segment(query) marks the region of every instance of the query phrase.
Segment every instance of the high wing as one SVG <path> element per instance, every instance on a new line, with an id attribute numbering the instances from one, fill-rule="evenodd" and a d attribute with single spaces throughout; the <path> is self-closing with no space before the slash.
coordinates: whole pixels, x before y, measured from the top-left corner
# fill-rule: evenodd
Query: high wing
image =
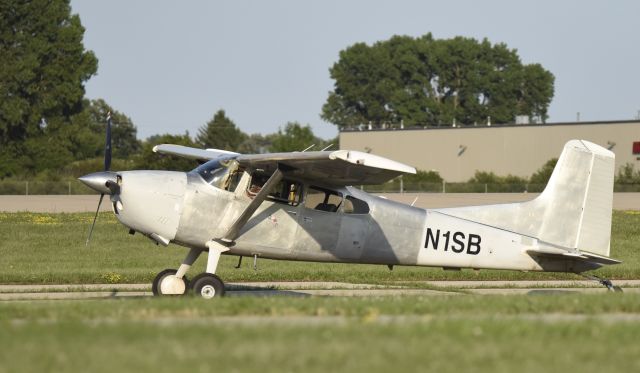
<path id="1" fill-rule="evenodd" d="M 349 185 L 357 185 L 380 184 L 392 179 L 404 173 L 416 174 L 415 168 L 386 158 L 363 152 L 346 150 L 279 153 L 255 154 L 244 155 L 215 149 L 198 149 L 175 145 L 162 144 L 154 147 L 154 151 L 159 153 L 176 155 L 199 160 L 208 160 L 231 156 L 242 166 L 253 169 L 261 169 L 267 172 L 271 172 L 279 169 L 286 175 L 296 176 L 311 180 L 320 180 L 325 184 L 340 186 Z"/>
<path id="2" fill-rule="evenodd" d="M 325 184 L 342 185 L 379 184 L 383 183 L 405 173 L 416 174 L 415 168 L 406 165 L 392 160 L 364 152 L 344 150 L 332 151 L 302 152 L 241 155 L 235 158 L 240 164 L 254 169 L 258 168 L 270 170 L 280 166 L 285 174 L 297 176 L 312 180 L 322 180 Z"/>
<path id="3" fill-rule="evenodd" d="M 162 154 L 174 155 L 201 161 L 206 161 L 228 156 L 239 155 L 239 153 L 232 152 L 224 150 L 212 149 L 201 149 L 171 144 L 163 144 L 154 146 L 153 151 Z"/>

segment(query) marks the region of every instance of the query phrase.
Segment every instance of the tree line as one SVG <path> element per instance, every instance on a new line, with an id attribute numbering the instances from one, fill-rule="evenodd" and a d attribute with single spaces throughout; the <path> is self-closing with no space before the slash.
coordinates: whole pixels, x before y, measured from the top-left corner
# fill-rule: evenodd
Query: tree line
<path id="1" fill-rule="evenodd" d="M 339 59 L 330 69 L 331 77 L 336 81 L 322 109 L 321 117 L 341 128 L 371 123 L 375 125 L 402 123 L 406 126 L 451 125 L 470 125 L 491 121 L 495 123 L 512 123 L 520 114 L 544 122 L 548 116 L 548 107 L 554 95 L 554 75 L 539 64 L 523 64 L 515 49 L 510 49 L 503 43 L 493 44 L 486 39 L 481 41 L 460 36 L 450 39 L 435 39 L 430 33 L 420 37 L 398 36 L 372 44 L 357 43 L 340 52 Z"/>
<path id="2" fill-rule="evenodd" d="M 327 142 L 314 135 L 310 126 L 294 122 L 287 123 L 276 133 L 265 135 L 243 133 L 221 109 L 198 132 L 193 138 L 187 133 L 154 135 L 143 141 L 138 140 L 136 126 L 127 115 L 118 111 L 102 99 L 92 100 L 85 99 L 84 83 L 98 71 L 98 60 L 93 52 L 85 49 L 82 41 L 85 30 L 78 15 L 72 15 L 69 0 L 40 0 L 28 1 L 9 0 L 0 2 L 0 107 L 0 178 L 38 178 L 53 180 L 99 170 L 104 151 L 106 113 L 111 112 L 113 125 L 112 129 L 114 169 L 163 169 L 186 170 L 194 167 L 193 161 L 158 155 L 152 152 L 153 146 L 160 143 L 171 143 L 197 147 L 216 148 L 251 153 L 301 150 L 312 144 L 324 147 Z"/>
<path id="3" fill-rule="evenodd" d="M 160 156 L 152 152 L 153 146 L 161 142 L 250 153 L 302 150 L 314 143 L 319 150 L 332 142 L 337 148 L 337 140 L 325 141 L 315 136 L 309 126 L 294 122 L 287 123 L 276 133 L 265 135 L 243 133 L 222 109 L 192 137 L 188 133 L 154 135 L 143 141 L 138 140 L 136 126 L 127 115 L 118 111 L 102 99 L 86 100 L 84 85 L 98 70 L 98 58 L 83 46 L 84 29 L 78 15 L 72 14 L 69 0 L 0 1 L 0 140 L 0 178 L 40 178 L 54 180 L 63 176 L 75 176 L 99 169 L 103 154 L 105 117 L 109 111 L 113 114 L 113 169 L 187 169 L 194 166 L 192 161 Z M 397 36 L 373 44 L 357 43 L 340 52 L 338 60 L 329 70 L 334 86 L 321 110 L 322 119 L 341 127 L 369 123 L 403 123 L 407 126 L 469 124 L 484 122 L 489 116 L 494 123 L 512 121 L 518 114 L 546 119 L 548 106 L 553 96 L 554 76 L 538 64 L 523 64 L 516 51 L 503 44 L 463 37 L 438 40 L 427 34 L 420 37 Z"/>

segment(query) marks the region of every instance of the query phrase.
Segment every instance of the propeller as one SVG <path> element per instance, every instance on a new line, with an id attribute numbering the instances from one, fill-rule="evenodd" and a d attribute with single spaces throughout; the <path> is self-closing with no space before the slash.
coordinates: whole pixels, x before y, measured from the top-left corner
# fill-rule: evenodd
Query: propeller
<path id="1" fill-rule="evenodd" d="M 104 164 L 104 171 L 106 172 L 110 170 L 112 154 L 111 135 L 111 130 L 112 122 L 111 113 L 108 111 L 107 118 L 106 139 L 105 143 Z M 96 211 L 89 233 L 85 246 L 88 247 L 92 234 L 105 193 L 101 192 L 98 204 Z M 111 185 L 110 186 L 108 181 L 106 186 L 113 192 L 115 187 Z M 117 184 L 112 182 L 117 188 Z"/>

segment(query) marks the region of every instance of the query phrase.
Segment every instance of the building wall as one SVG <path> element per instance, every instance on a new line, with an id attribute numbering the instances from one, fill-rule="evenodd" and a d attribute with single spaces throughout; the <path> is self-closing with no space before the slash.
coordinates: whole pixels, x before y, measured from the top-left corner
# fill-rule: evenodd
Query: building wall
<path id="1" fill-rule="evenodd" d="M 619 122 L 567 123 L 536 125 L 522 125 L 424 129 L 344 131 L 340 133 L 340 148 L 345 149 L 366 151 L 414 166 L 419 170 L 435 170 L 447 181 L 454 182 L 465 181 L 472 177 L 476 171 L 492 171 L 501 176 L 509 174 L 528 177 L 550 159 L 559 157 L 565 143 L 572 139 L 584 139 L 610 149 L 616 154 L 616 168 L 630 162 L 640 170 L 640 156 L 632 154 L 633 142 L 640 142 L 640 120 Z"/>

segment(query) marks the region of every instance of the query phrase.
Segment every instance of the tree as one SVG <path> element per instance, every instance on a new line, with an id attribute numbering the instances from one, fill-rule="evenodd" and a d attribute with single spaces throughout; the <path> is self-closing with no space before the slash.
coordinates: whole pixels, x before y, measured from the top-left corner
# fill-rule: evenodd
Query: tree
<path id="1" fill-rule="evenodd" d="M 237 151 L 242 154 L 260 154 L 268 152 L 274 137 L 278 135 L 274 134 L 266 135 L 266 136 L 259 134 L 252 134 L 247 136 L 243 142 L 239 146 Z"/>
<path id="2" fill-rule="evenodd" d="M 63 138 L 70 143 L 70 149 L 75 160 L 82 160 L 95 157 L 102 158 L 104 154 L 105 132 L 107 116 L 111 112 L 112 122 L 112 140 L 113 158 L 128 158 L 140 151 L 141 145 L 136 136 L 137 130 L 129 117 L 113 108 L 102 99 L 96 100 L 84 100 L 82 112 L 72 117 L 70 125 L 64 127 L 60 132 Z"/>
<path id="3" fill-rule="evenodd" d="M 239 147 L 247 137 L 247 135 L 237 128 L 234 122 L 226 116 L 225 111 L 221 109 L 215 113 L 213 118 L 205 125 L 199 129 L 196 138 L 196 142 L 203 147 L 232 151 L 238 151 Z"/>
<path id="4" fill-rule="evenodd" d="M 547 110 L 554 93 L 553 89 L 554 77 L 539 64 L 525 65 L 522 72 L 523 78 L 520 83 L 519 91 L 517 96 L 518 100 L 519 113 L 529 113 L 531 116 L 541 118 L 544 122 L 548 117 Z"/>
<path id="5" fill-rule="evenodd" d="M 406 184 L 407 183 L 436 183 L 440 184 L 444 181 L 437 171 L 433 170 L 427 171 L 417 170 L 416 174 L 407 174 L 402 176 Z"/>
<path id="6" fill-rule="evenodd" d="M 556 165 L 558 160 L 557 158 L 553 158 L 548 161 L 530 177 L 529 182 L 531 184 L 543 186 L 547 184 Z"/>
<path id="7" fill-rule="evenodd" d="M 640 184 L 640 170 L 635 170 L 634 165 L 630 163 L 626 163 L 626 164 L 620 167 L 616 176 L 615 179 L 616 184 Z"/>
<path id="8" fill-rule="evenodd" d="M 554 77 L 539 64 L 523 65 L 515 50 L 509 48 L 504 44 L 491 44 L 486 38 L 480 42 L 471 38 L 458 37 L 445 40 L 437 40 L 428 34 L 421 37 L 396 36 L 369 46 L 363 43 L 357 43 L 340 52 L 339 60 L 330 69 L 331 77 L 335 80 L 334 90 L 330 92 L 321 114 L 322 118 L 341 127 L 370 123 L 378 125 L 404 122 L 404 126 L 421 125 L 444 125 L 485 123 L 490 116 L 493 123 L 504 123 L 514 121 L 516 115 L 528 115 L 545 120 L 553 92 Z"/>
<path id="9" fill-rule="evenodd" d="M 302 151 L 311 146 L 316 145 L 311 150 L 319 150 L 326 146 L 325 141 L 315 136 L 310 126 L 309 125 L 303 126 L 297 122 L 288 122 L 285 127 L 284 131 L 280 128 L 277 134 L 273 135 L 271 145 L 269 149 L 270 152 L 285 152 Z"/>
<path id="10" fill-rule="evenodd" d="M 116 110 L 102 99 L 85 101 L 85 110 L 82 112 L 88 114 L 89 123 L 89 127 L 95 132 L 99 134 L 102 141 L 99 154 L 103 154 L 106 121 L 109 113 L 111 113 L 112 123 L 112 145 L 114 158 L 127 158 L 139 152 L 141 148 L 141 144 L 137 137 L 137 129 L 130 118 L 123 113 Z"/>
<path id="11" fill-rule="evenodd" d="M 83 83 L 97 72 L 97 60 L 93 53 L 85 50 L 82 41 L 84 30 L 77 15 L 71 15 L 69 0 L 36 0 L 32 1 L 4 0 L 0 4 L 0 72 L 0 177 L 14 174 L 23 170 L 35 170 L 63 164 L 73 158 L 62 133 L 71 122 L 70 118 L 82 111 L 82 100 L 85 93 Z"/>
<path id="12" fill-rule="evenodd" d="M 492 184 L 523 185 L 527 184 L 527 179 L 515 175 L 499 176 L 492 172 L 480 171 L 476 171 L 473 177 L 466 182 L 470 183 L 481 184 Z"/>

